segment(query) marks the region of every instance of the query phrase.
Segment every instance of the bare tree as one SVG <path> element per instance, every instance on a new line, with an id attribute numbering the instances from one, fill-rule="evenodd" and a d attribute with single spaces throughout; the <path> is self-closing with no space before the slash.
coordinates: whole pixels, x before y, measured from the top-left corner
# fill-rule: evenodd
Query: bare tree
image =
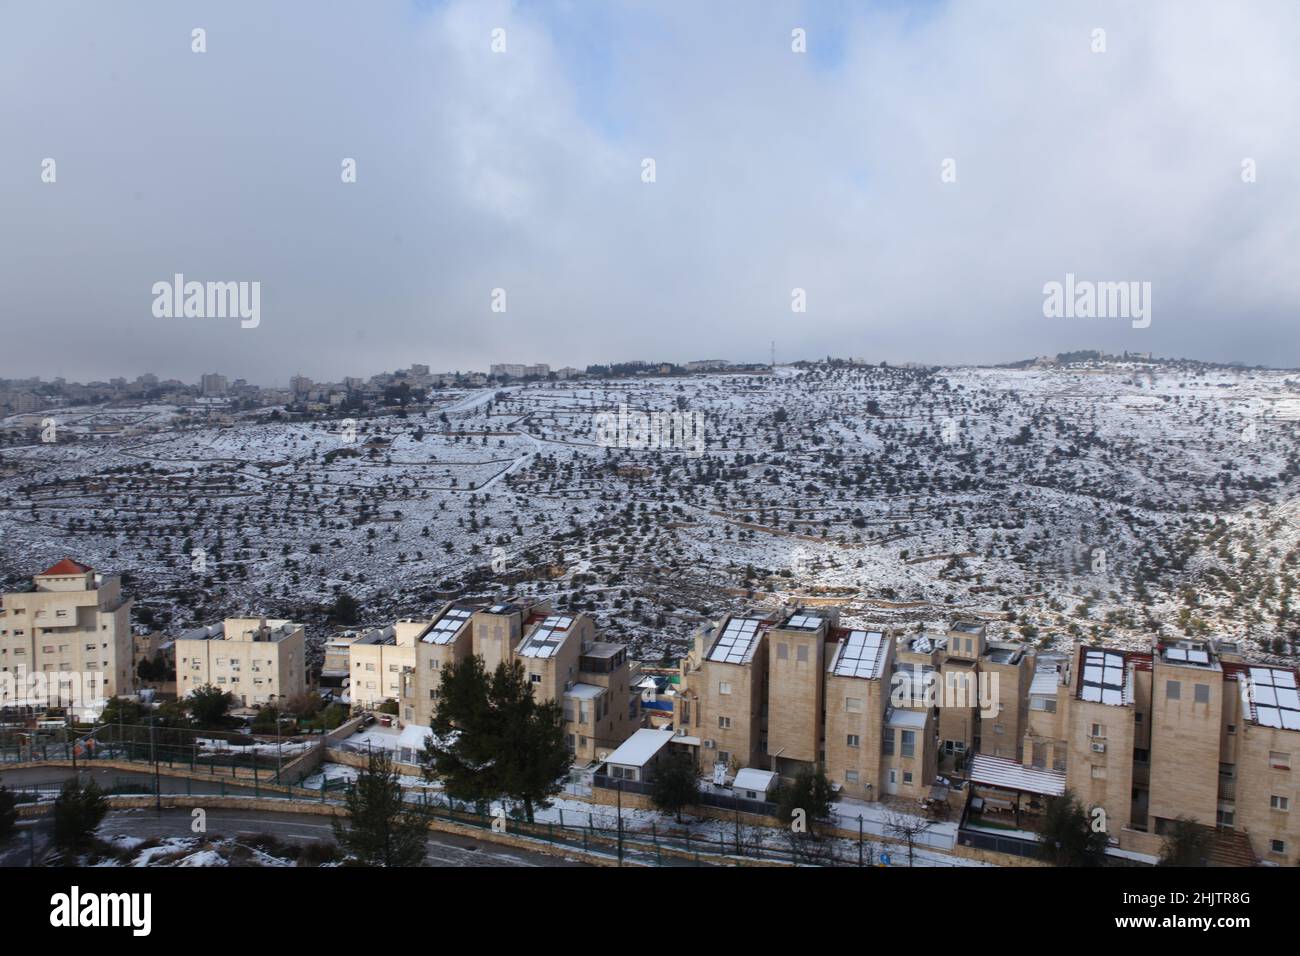
<path id="1" fill-rule="evenodd" d="M 913 866 L 914 860 L 914 846 L 917 838 L 933 828 L 937 821 L 891 809 L 887 812 L 885 824 L 888 834 L 907 843 L 909 867 Z"/>

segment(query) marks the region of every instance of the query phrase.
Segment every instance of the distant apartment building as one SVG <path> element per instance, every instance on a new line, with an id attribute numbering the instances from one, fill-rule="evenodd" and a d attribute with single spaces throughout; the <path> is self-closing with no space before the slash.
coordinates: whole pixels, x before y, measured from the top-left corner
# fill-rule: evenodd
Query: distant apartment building
<path id="1" fill-rule="evenodd" d="M 201 376 L 200 389 L 201 395 L 205 397 L 224 397 L 228 390 L 228 384 L 226 376 L 216 373 L 206 373 Z"/>
<path id="2" fill-rule="evenodd" d="M 545 378 L 549 376 L 551 370 L 549 365 L 544 363 L 530 365 L 514 363 L 501 363 L 490 365 L 490 375 L 501 379 L 536 377 Z"/>
<path id="3" fill-rule="evenodd" d="M 727 360 L 719 359 L 689 361 L 686 365 L 686 369 L 691 372 L 701 372 L 725 369 L 731 364 Z"/>
<path id="4" fill-rule="evenodd" d="M 187 631 L 176 639 L 177 695 L 183 698 L 208 685 L 232 694 L 237 705 L 250 708 L 291 699 L 306 692 L 305 625 L 284 620 L 261 618 L 228 618 L 220 623 Z"/>
<path id="5" fill-rule="evenodd" d="M 91 567 L 66 558 L 34 576 L 32 589 L 0 594 L 0 673 L 8 678 L 0 683 L 0 707 L 41 706 L 28 695 L 31 675 L 44 674 L 47 680 L 61 673 L 82 675 L 80 683 L 83 699 L 75 702 L 82 715 L 102 709 L 103 700 L 134 691 L 134 644 L 130 626 L 131 601 L 121 595 L 120 577 L 99 574 Z"/>

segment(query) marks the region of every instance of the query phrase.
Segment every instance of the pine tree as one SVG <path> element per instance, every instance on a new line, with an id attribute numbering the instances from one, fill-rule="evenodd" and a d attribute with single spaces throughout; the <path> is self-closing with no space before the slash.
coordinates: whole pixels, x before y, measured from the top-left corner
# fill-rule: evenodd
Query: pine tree
<path id="1" fill-rule="evenodd" d="M 73 777 L 64 784 L 54 806 L 54 842 L 61 850 L 74 851 L 89 846 L 95 831 L 108 811 L 108 805 L 104 793 L 92 779 L 83 786 L 79 777 Z"/>
<path id="2" fill-rule="evenodd" d="M 1088 813 L 1072 792 L 1067 790 L 1062 796 L 1048 798 L 1040 829 L 1047 859 L 1058 866 L 1092 866 L 1103 864 L 1107 839 L 1105 828 L 1095 829 Z"/>
<path id="3" fill-rule="evenodd" d="M 656 771 L 652 786 L 652 799 L 658 809 L 674 814 L 677 822 L 682 823 L 681 810 L 697 801 L 699 792 L 699 771 L 695 760 L 686 752 L 678 751 L 670 754 Z"/>
<path id="4" fill-rule="evenodd" d="M 527 820 L 532 823 L 536 806 L 548 806 L 549 797 L 559 792 L 571 759 L 563 740 L 561 705 L 557 701 L 537 702 L 520 661 L 501 662 L 489 678 L 479 657 L 473 656 L 443 671 L 438 705 L 424 752 L 426 778 L 439 779 L 449 796 L 484 806 L 494 799 L 507 798 L 522 804 Z"/>
<path id="5" fill-rule="evenodd" d="M 346 820 L 334 818 L 333 826 L 337 841 L 357 864 L 367 866 L 418 866 L 425 860 L 430 813 L 426 804 L 405 802 L 399 776 L 386 752 L 380 750 L 369 757 L 366 769 L 360 773 L 346 797 Z"/>

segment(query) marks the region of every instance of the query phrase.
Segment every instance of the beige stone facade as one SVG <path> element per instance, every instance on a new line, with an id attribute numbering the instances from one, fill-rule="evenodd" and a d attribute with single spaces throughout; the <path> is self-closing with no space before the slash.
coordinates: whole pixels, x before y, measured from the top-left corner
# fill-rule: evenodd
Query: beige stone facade
<path id="1" fill-rule="evenodd" d="M 53 699 L 74 707 L 83 719 L 95 715 L 108 697 L 134 692 L 134 645 L 130 627 L 131 601 L 121 595 L 120 578 L 96 573 L 94 569 L 66 558 L 33 578 L 32 590 L 5 593 L 0 599 L 0 678 L 0 706 L 42 706 L 37 698 L 52 699 L 35 684 L 37 677 L 47 689 L 62 679 L 58 675 L 79 675 L 72 699 L 56 694 Z"/>
<path id="2" fill-rule="evenodd" d="M 232 694 L 237 706 L 252 708 L 284 701 L 306 693 L 305 626 L 299 623 L 263 618 L 227 618 L 222 623 L 185 632 L 176 640 L 177 693 L 182 698 L 207 685 Z"/>

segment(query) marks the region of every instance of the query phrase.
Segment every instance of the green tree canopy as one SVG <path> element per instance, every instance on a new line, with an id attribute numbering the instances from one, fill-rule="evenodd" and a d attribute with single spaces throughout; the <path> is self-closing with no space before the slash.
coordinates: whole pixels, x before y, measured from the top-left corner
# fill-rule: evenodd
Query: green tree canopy
<path id="1" fill-rule="evenodd" d="M 563 739 L 561 706 L 557 701 L 537 702 L 520 661 L 502 662 L 489 677 L 480 658 L 474 655 L 442 671 L 440 693 L 432 728 L 433 734 L 426 742 L 424 757 L 426 777 L 439 779 L 450 797 L 482 804 L 501 797 L 522 804 L 527 819 L 532 822 L 536 806 L 549 806 L 549 798 L 559 792 L 571 760 Z"/>
<path id="2" fill-rule="evenodd" d="M 400 778 L 385 750 L 370 754 L 366 768 L 361 771 L 346 797 L 344 818 L 334 818 L 333 827 L 337 841 L 356 863 L 365 866 L 419 866 L 426 857 L 430 812 L 424 803 L 404 801 Z"/>
<path id="3" fill-rule="evenodd" d="M 65 782 L 54 806 L 54 841 L 56 846 L 65 851 L 76 851 L 90 846 L 95 831 L 108 811 L 108 805 L 104 793 L 92 779 L 83 786 L 78 775 Z"/>
<path id="4" fill-rule="evenodd" d="M 1103 865 L 1107 836 L 1104 825 L 1098 826 L 1072 792 L 1067 790 L 1061 797 L 1048 797 L 1040 830 L 1046 858 L 1055 865 L 1075 867 Z"/>
<path id="5" fill-rule="evenodd" d="M 656 770 L 652 785 L 651 797 L 656 807 L 665 812 L 673 813 L 678 823 L 682 823 L 681 810 L 697 801 L 699 792 L 699 771 L 695 760 L 687 751 L 672 751 Z"/>

